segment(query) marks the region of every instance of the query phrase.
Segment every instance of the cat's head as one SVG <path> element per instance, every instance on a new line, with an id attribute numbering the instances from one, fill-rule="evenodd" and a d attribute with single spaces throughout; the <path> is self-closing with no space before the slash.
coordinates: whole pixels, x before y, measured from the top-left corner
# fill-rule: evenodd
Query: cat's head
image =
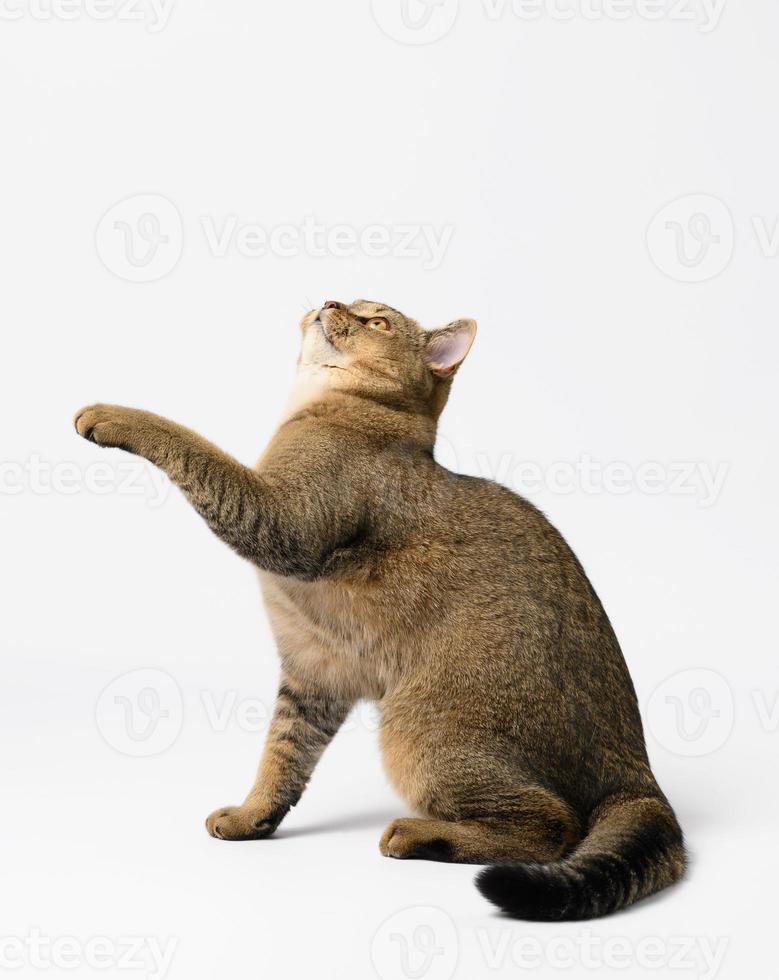
<path id="1" fill-rule="evenodd" d="M 299 367 L 303 371 L 314 371 L 330 388 L 353 391 L 388 402 L 427 407 L 436 418 L 445 404 L 452 378 L 469 351 L 476 333 L 476 322 L 470 319 L 457 320 L 439 329 L 426 330 L 391 306 L 362 299 L 348 304 L 331 300 L 306 314 L 301 323 L 303 338 Z"/>

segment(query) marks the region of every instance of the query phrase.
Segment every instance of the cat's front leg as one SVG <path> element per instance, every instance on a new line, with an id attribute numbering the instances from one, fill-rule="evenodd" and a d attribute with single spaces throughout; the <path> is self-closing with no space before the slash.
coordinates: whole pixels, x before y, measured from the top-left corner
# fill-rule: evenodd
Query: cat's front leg
<path id="1" fill-rule="evenodd" d="M 215 532 L 242 556 L 261 566 L 284 572 L 283 557 L 273 554 L 269 530 L 278 509 L 255 472 L 246 467 L 191 430 L 153 413 L 121 406 L 97 404 L 83 409 L 75 415 L 74 424 L 80 436 L 101 446 L 120 448 L 147 459 L 166 473 Z"/>
<path id="2" fill-rule="evenodd" d="M 291 807 L 297 803 L 320 757 L 348 714 L 354 701 L 334 699 L 303 685 L 283 673 L 273 716 L 254 786 L 242 805 L 219 808 L 206 819 L 206 827 L 211 836 L 227 840 L 245 840 L 266 838 L 272 834 Z"/>
<path id="3" fill-rule="evenodd" d="M 116 447 L 146 458 L 168 475 L 214 532 L 243 557 L 264 570 L 310 580 L 327 574 L 329 558 L 343 546 L 368 531 L 360 494 L 352 492 L 351 471 L 338 454 L 302 453 L 292 464 L 288 462 L 269 479 L 248 468 L 193 431 L 152 413 L 120 406 L 96 404 L 77 412 L 74 422 L 79 435 L 101 446 Z"/>

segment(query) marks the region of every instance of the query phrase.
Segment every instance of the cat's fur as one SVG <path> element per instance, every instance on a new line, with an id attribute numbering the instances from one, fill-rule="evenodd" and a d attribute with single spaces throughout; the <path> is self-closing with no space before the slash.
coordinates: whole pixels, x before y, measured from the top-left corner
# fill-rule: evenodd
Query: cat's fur
<path id="1" fill-rule="evenodd" d="M 649 767 L 634 689 L 610 623 L 579 563 L 557 531 L 531 504 L 495 483 L 449 472 L 432 458 L 437 419 L 447 399 L 452 376 L 470 348 L 476 325 L 467 319 L 430 333 L 388 306 L 359 300 L 351 305 L 331 302 L 305 316 L 297 382 L 285 418 L 256 468 L 247 468 L 187 429 L 147 412 L 108 405 L 87 407 L 76 416 L 76 428 L 84 438 L 143 456 L 165 471 L 219 536 L 258 569 L 282 664 L 278 700 L 254 786 L 242 805 L 218 809 L 206 821 L 210 835 L 231 841 L 268 837 L 298 800 L 322 752 L 358 698 L 376 700 L 381 714 L 380 740 L 386 771 L 393 785 L 419 817 L 396 819 L 384 830 L 379 847 L 385 856 L 492 864 L 477 880 L 481 892 L 515 917 L 556 920 L 592 917 L 612 912 L 681 878 L 685 862 L 681 830 Z"/>

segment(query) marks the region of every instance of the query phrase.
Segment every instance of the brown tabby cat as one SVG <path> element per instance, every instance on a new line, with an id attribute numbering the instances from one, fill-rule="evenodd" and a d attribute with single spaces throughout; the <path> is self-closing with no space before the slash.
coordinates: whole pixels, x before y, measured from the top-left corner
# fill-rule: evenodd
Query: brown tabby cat
<path id="1" fill-rule="evenodd" d="M 495 483 L 449 472 L 432 458 L 437 422 L 449 394 L 451 379 L 472 345 L 476 324 L 462 319 L 430 333 L 389 306 L 361 300 L 350 305 L 331 301 L 304 316 L 297 380 L 285 418 L 255 470 L 244 466 L 190 430 L 145 411 L 101 404 L 83 409 L 74 419 L 79 434 L 99 445 L 118 447 L 146 458 L 169 474 L 215 533 L 258 568 L 282 664 L 277 704 L 254 786 L 242 805 L 217 809 L 205 822 L 210 835 L 226 840 L 268 838 L 300 797 L 321 754 L 357 699 L 375 699 L 381 712 L 380 741 L 388 777 L 419 817 L 393 820 L 378 845 L 385 856 L 489 864 L 477 880 L 482 893 L 513 916 L 544 920 L 587 918 L 613 912 L 680 879 L 686 865 L 681 830 L 649 767 L 634 689 L 609 621 L 579 563 L 557 531 L 531 504 Z"/>

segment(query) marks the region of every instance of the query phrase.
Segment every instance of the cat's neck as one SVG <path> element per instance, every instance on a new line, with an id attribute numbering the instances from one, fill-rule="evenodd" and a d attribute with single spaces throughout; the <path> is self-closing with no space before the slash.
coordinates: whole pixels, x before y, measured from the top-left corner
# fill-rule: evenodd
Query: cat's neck
<path id="1" fill-rule="evenodd" d="M 432 451 L 436 436 L 437 421 L 426 412 L 417 410 L 412 406 L 389 402 L 354 389 L 333 373 L 337 368 L 313 365 L 299 367 L 278 428 L 284 428 L 287 423 L 314 415 L 322 417 L 330 416 L 344 425 L 370 433 L 377 437 L 383 436 L 389 441 L 412 441 Z"/>
<path id="2" fill-rule="evenodd" d="M 334 369 L 318 365 L 306 365 L 298 368 L 291 391 L 281 417 L 280 426 L 322 399 L 327 393 L 331 380 L 329 373 Z"/>

